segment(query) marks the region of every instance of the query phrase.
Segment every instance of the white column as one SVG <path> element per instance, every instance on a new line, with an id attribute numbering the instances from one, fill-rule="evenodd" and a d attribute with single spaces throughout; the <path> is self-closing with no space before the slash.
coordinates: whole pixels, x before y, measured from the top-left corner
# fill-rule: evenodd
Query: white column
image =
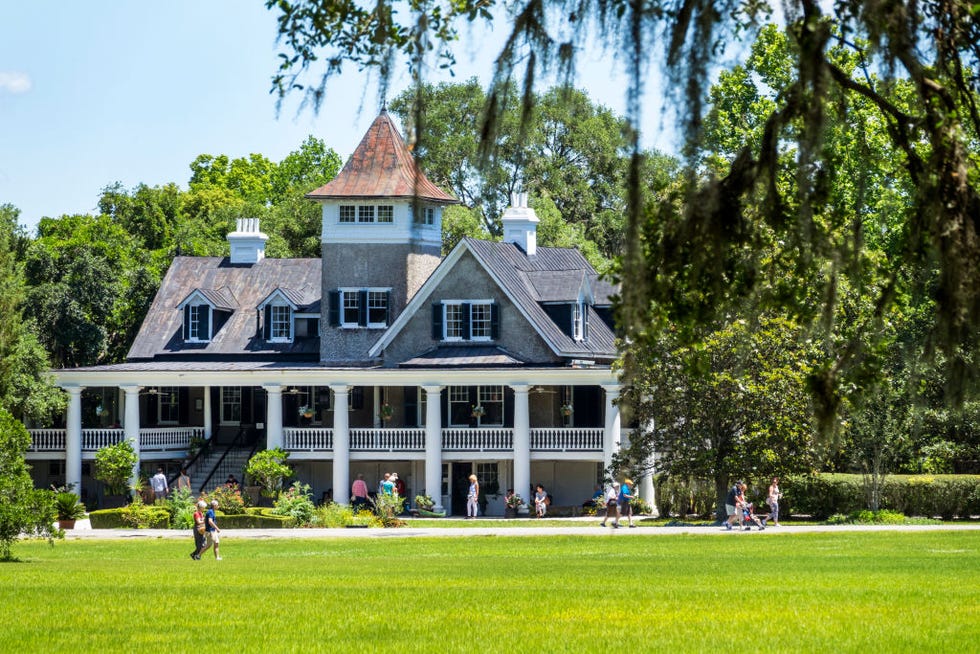
<path id="1" fill-rule="evenodd" d="M 141 448 L 140 443 L 139 400 L 139 392 L 141 387 L 136 385 L 127 385 L 119 387 L 125 392 L 124 407 L 124 438 L 129 441 L 132 445 L 137 457 L 136 463 L 130 481 L 130 486 L 135 486 L 139 480 Z"/>
<path id="2" fill-rule="evenodd" d="M 434 500 L 434 511 L 442 511 L 442 437 L 441 414 L 441 393 L 442 387 L 437 385 L 426 385 L 421 387 L 426 394 L 425 454 L 425 493 Z"/>
<path id="3" fill-rule="evenodd" d="M 283 443 L 283 434 L 282 387 L 278 384 L 262 384 L 267 394 L 266 423 L 267 449 L 274 449 L 282 447 Z"/>
<path id="4" fill-rule="evenodd" d="M 527 501 L 531 500 L 530 491 L 530 436 L 529 413 L 529 384 L 511 384 L 514 394 L 514 422 L 513 441 L 514 491 Z"/>
<path id="5" fill-rule="evenodd" d="M 204 439 L 210 440 L 213 432 L 212 419 L 211 396 L 211 387 L 205 386 L 203 389 L 204 394 L 203 401 L 203 413 L 204 411 L 203 421 Z"/>
<path id="6" fill-rule="evenodd" d="M 619 407 L 616 403 L 620 393 L 621 388 L 620 384 L 601 385 L 605 392 L 605 409 L 603 465 L 607 469 L 611 464 L 613 455 L 619 452 L 621 437 L 621 419 Z"/>
<path id="7" fill-rule="evenodd" d="M 653 517 L 659 517 L 655 499 L 655 491 L 653 475 L 656 453 L 652 452 L 645 463 L 644 468 L 647 472 L 639 479 L 639 497 L 648 503 L 651 507 Z M 645 432 L 649 434 L 653 433 L 655 426 L 652 418 L 645 428 Z"/>
<path id="8" fill-rule="evenodd" d="M 69 399 L 66 426 L 66 458 L 65 481 L 66 485 L 74 484 L 75 492 L 81 495 L 82 455 L 81 394 L 83 387 L 68 387 L 64 389 L 69 395 Z"/>
<path id="9" fill-rule="evenodd" d="M 331 385 L 330 387 L 333 392 L 334 419 L 333 427 L 333 500 L 339 504 L 348 504 L 350 500 L 349 461 L 350 454 L 349 447 L 350 441 L 348 408 L 349 404 L 349 385 Z"/>

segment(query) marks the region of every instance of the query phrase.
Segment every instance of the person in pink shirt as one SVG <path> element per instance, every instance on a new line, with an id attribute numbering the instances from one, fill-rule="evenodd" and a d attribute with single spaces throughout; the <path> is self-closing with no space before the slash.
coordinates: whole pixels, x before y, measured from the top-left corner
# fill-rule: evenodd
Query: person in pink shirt
<path id="1" fill-rule="evenodd" d="M 359 473 L 352 485 L 351 492 L 351 505 L 355 512 L 362 508 L 366 507 L 369 501 L 367 484 L 364 480 L 363 475 Z"/>

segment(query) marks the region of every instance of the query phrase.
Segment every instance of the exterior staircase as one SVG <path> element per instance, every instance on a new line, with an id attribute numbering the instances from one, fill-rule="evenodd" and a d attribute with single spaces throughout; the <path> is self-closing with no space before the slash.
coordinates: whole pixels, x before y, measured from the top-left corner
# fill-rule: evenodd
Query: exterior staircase
<path id="1" fill-rule="evenodd" d="M 203 493 L 223 484 L 230 474 L 234 474 L 240 483 L 244 483 L 244 471 L 252 451 L 252 446 L 214 446 L 206 453 L 199 457 L 188 472 L 191 478 L 191 487 L 194 492 Z"/>

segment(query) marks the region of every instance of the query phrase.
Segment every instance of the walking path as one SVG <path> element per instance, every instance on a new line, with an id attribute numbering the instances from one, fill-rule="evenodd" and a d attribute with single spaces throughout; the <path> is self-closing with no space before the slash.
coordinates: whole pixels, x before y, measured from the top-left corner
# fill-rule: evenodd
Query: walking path
<path id="1" fill-rule="evenodd" d="M 764 531 L 728 531 L 718 526 L 641 526 L 633 529 L 622 527 L 618 529 L 600 527 L 594 518 L 584 519 L 568 519 L 568 524 L 554 527 L 521 526 L 518 519 L 514 526 L 460 527 L 412 527 L 410 519 L 407 526 L 393 529 L 371 528 L 324 529 L 320 528 L 285 529 L 221 529 L 221 540 L 258 539 L 381 538 L 504 536 L 543 536 L 566 535 L 605 537 L 646 537 L 683 534 L 734 537 L 764 537 L 781 534 L 899 531 L 914 532 L 949 531 L 980 531 L 980 524 L 918 525 L 826 525 L 770 527 Z M 76 522 L 76 528 L 65 532 L 67 539 L 97 540 L 102 539 L 156 538 L 190 539 L 190 530 L 132 529 L 91 529 L 87 519 Z"/>

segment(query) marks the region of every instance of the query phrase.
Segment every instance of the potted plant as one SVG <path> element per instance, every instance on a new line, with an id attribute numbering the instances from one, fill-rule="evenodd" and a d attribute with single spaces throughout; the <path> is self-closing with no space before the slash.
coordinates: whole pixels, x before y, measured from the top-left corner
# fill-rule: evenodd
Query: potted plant
<path id="1" fill-rule="evenodd" d="M 381 420 L 387 422 L 391 420 L 393 416 L 393 408 L 389 403 L 385 403 L 380 406 L 379 416 Z"/>
<path id="2" fill-rule="evenodd" d="M 471 417 L 478 419 L 485 415 L 485 409 L 482 405 L 478 404 L 471 407 Z"/>
<path id="3" fill-rule="evenodd" d="M 563 417 L 569 417 L 574 413 L 574 409 L 571 403 L 561 405 L 560 412 Z"/>
<path id="4" fill-rule="evenodd" d="M 284 463 L 289 454 L 280 448 L 265 450 L 257 453 L 249 460 L 245 472 L 250 479 L 262 488 L 261 493 L 265 498 L 274 498 L 278 493 L 284 479 L 293 475 L 293 469 Z"/>
<path id="5" fill-rule="evenodd" d="M 77 520 L 85 517 L 85 508 L 78 496 L 68 488 L 55 490 L 55 504 L 58 522 L 60 529 L 73 529 Z"/>
<path id="6" fill-rule="evenodd" d="M 524 500 L 520 495 L 515 493 L 510 495 L 505 498 L 505 517 L 512 518 L 516 517 L 519 508 L 524 505 Z"/>
<path id="7" fill-rule="evenodd" d="M 434 510 L 435 504 L 432 498 L 427 495 L 416 495 L 415 500 L 416 508 L 420 516 L 427 517 L 445 517 L 445 511 L 437 512 Z"/>
<path id="8" fill-rule="evenodd" d="M 126 505 L 125 493 L 138 461 L 134 448 L 128 440 L 123 440 L 117 443 L 103 447 L 96 452 L 95 459 L 95 472 L 94 477 L 105 485 L 106 497 L 105 508 L 116 508 Z"/>
<path id="9" fill-rule="evenodd" d="M 299 406 L 299 414 L 304 418 L 308 419 L 312 419 L 314 414 L 313 408 L 307 405 Z"/>

